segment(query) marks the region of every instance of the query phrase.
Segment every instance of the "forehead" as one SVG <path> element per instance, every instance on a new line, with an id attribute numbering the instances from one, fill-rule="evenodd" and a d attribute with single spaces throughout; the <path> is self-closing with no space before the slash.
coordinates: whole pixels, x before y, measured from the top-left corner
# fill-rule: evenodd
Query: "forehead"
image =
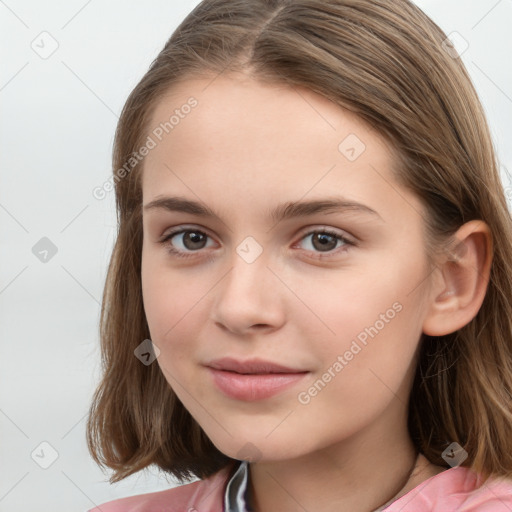
<path id="1" fill-rule="evenodd" d="M 215 197 L 228 198 L 233 205 L 259 204 L 279 201 L 285 193 L 287 199 L 297 199 L 307 194 L 311 197 L 347 191 L 353 200 L 370 200 L 384 206 L 391 194 L 400 199 L 391 171 L 394 160 L 393 151 L 385 139 L 353 113 L 308 89 L 280 84 L 265 84 L 242 75 L 218 76 L 183 81 L 173 86 L 155 107 L 149 126 L 148 135 L 154 139 L 156 145 L 145 158 L 142 184 L 144 203 L 163 193 L 210 197 L 215 191 Z"/>
<path id="2" fill-rule="evenodd" d="M 338 145 L 348 135 L 353 135 L 345 146 L 347 150 L 355 144 L 356 154 L 368 149 L 376 157 L 385 159 L 391 156 L 387 143 L 382 137 L 358 116 L 326 98 L 303 87 L 263 83 L 240 73 L 183 80 L 172 87 L 156 105 L 148 127 L 158 138 L 160 150 L 175 142 L 173 150 L 190 149 L 230 150 L 222 153 L 231 153 L 242 144 L 244 151 L 256 151 L 259 160 L 267 156 L 279 156 L 272 153 L 279 149 L 287 149 L 299 158 L 311 153 L 311 159 L 318 163 L 322 153 L 332 160 L 332 149 L 336 158 L 340 155 Z M 159 156 L 158 148 L 148 158 Z M 354 156 L 347 153 L 348 161 L 354 161 Z"/>

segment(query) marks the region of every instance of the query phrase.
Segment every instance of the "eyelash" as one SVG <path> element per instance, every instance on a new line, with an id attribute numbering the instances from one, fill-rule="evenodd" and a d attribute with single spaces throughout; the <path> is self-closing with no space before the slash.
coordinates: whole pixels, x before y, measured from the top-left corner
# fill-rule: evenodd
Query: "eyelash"
<path id="1" fill-rule="evenodd" d="M 319 256 L 313 257 L 316 259 L 324 259 L 328 258 L 332 255 L 341 252 L 346 252 L 352 246 L 356 246 L 357 244 L 340 234 L 326 228 L 323 228 L 307 232 L 301 236 L 300 241 L 311 235 L 318 234 L 325 234 L 333 237 L 342 242 L 343 242 L 344 246 L 325 253 L 319 252 Z M 202 234 L 210 238 L 208 234 L 201 230 L 190 228 L 185 229 L 181 228 L 171 232 L 158 242 L 165 246 L 172 255 L 183 259 L 194 257 L 196 253 L 200 253 L 201 249 L 195 251 L 183 252 L 174 248 L 171 243 L 172 238 L 180 234 L 191 232 Z"/>

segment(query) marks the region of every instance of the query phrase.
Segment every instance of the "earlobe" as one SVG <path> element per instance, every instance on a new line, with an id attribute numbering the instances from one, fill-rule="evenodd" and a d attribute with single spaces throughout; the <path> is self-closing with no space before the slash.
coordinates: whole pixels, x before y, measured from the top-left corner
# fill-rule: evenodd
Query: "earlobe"
<path id="1" fill-rule="evenodd" d="M 432 287 L 427 312 L 423 325 L 423 333 L 432 336 L 441 336 L 454 332 L 466 325 L 475 317 L 483 302 L 487 288 L 489 280 L 493 249 L 492 244 L 492 235 L 487 224 L 480 220 L 472 220 L 461 226 L 455 234 L 453 242 L 445 249 L 445 256 L 438 265 L 435 272 L 436 282 Z"/>

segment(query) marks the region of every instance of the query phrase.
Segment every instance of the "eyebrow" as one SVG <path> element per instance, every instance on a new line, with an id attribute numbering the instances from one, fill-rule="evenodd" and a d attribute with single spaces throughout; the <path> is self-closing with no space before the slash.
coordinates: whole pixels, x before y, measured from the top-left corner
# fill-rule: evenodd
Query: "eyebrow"
<path id="1" fill-rule="evenodd" d="M 373 209 L 361 203 L 340 197 L 315 200 L 288 202 L 277 205 L 269 214 L 269 218 L 272 222 L 277 223 L 289 219 L 308 216 L 321 213 L 335 213 L 348 211 L 352 211 L 371 215 L 383 220 L 379 213 Z M 155 199 L 147 204 L 143 207 L 145 211 L 156 209 L 162 209 L 168 211 L 188 213 L 194 215 L 207 218 L 214 218 L 221 221 L 220 216 L 207 206 L 201 203 L 181 197 L 175 196 L 167 196 Z"/>

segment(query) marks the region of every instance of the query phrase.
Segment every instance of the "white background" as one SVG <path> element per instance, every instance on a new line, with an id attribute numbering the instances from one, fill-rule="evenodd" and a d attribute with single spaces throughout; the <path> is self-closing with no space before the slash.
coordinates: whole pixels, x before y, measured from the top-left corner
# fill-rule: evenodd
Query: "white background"
<path id="1" fill-rule="evenodd" d="M 0 263 L 0 512 L 59 512 L 84 511 L 110 499 L 168 488 L 171 484 L 154 470 L 135 475 L 112 487 L 88 454 L 85 439 L 85 419 L 93 391 L 99 379 L 98 324 L 102 289 L 115 231 L 114 192 L 101 201 L 94 198 L 91 191 L 109 178 L 112 143 L 118 116 L 128 95 L 176 27 L 198 1 L 152 0 L 145 2 L 110 0 L 68 1 L 0 0 L 0 33 L 2 38 L 0 78 L 0 163 Z M 512 187 L 512 146 L 512 32 L 512 0 L 421 0 L 416 3 L 449 34 L 455 31 L 470 45 L 462 56 L 485 107 L 502 167 L 502 177 L 505 187 Z M 40 33 L 46 31 L 59 43 L 56 52 L 44 60 L 32 49 L 31 44 L 42 46 Z M 58 248 L 55 255 L 44 264 L 32 252 L 33 246 L 45 236 Z M 48 469 L 42 469 L 30 456 L 35 449 L 40 461 L 50 460 L 52 450 L 40 442 L 48 442 L 59 456 Z M 52 41 L 45 39 L 46 49 Z"/>

